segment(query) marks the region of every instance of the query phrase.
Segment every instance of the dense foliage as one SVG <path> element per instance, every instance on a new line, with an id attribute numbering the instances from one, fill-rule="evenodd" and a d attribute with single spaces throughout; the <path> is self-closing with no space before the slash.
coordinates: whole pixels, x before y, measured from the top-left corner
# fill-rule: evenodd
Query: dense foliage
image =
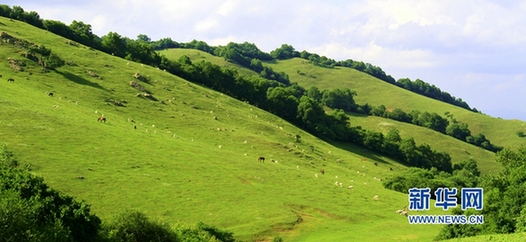
<path id="1" fill-rule="evenodd" d="M 221 230 L 209 225 L 199 222 L 195 227 L 191 227 L 179 225 L 173 228 L 166 224 L 152 221 L 139 211 L 126 211 L 117 215 L 113 221 L 103 224 L 101 220 L 91 212 L 89 205 L 82 201 L 76 201 L 74 198 L 52 189 L 45 184 L 42 178 L 32 175 L 29 171 L 31 165 L 27 164 L 23 170 L 12 152 L 4 143 L 0 148 L 0 223 L 0 241 L 47 241 L 51 242 L 58 241 L 70 242 L 77 241 L 105 241 L 109 242 L 124 241 L 134 242 L 139 241 L 220 241 L 231 242 L 235 240 L 232 232 Z"/>
<path id="2" fill-rule="evenodd" d="M 427 188 L 431 188 L 431 198 L 436 199 L 434 192 L 441 187 L 457 188 L 459 190 L 464 187 L 468 188 L 477 187 L 479 180 L 480 172 L 478 169 L 476 161 L 472 160 L 468 160 L 457 163 L 453 167 L 453 172 L 450 173 L 439 171 L 435 168 L 428 169 L 416 168 L 410 168 L 402 174 L 388 179 L 383 182 L 384 187 L 407 194 L 409 189 L 416 187 Z M 460 202 L 460 197 L 456 200 Z"/>
<path id="3" fill-rule="evenodd" d="M 472 135 L 467 123 L 462 123 L 453 118 L 451 114 L 445 113 L 448 118 L 444 118 L 437 113 L 421 112 L 417 110 L 413 110 L 407 113 L 397 107 L 389 112 L 384 105 L 373 107 L 368 104 L 355 106 L 351 111 L 362 113 L 395 120 L 402 122 L 409 123 L 423 127 L 425 127 L 450 136 L 468 143 L 472 144 L 490 151 L 495 152 L 502 150 L 502 148 L 493 144 L 486 138 L 484 134 L 480 133 L 474 136 Z"/>
<path id="4" fill-rule="evenodd" d="M 484 206 L 482 211 L 474 211 L 470 210 L 462 211 L 458 209 L 454 210 L 454 214 L 463 214 L 467 215 L 476 214 L 480 214 L 484 215 L 484 224 L 480 225 L 446 225 L 436 239 L 446 239 L 460 237 L 472 236 L 482 234 L 503 233 L 526 232 L 526 197 L 524 193 L 526 186 L 526 147 L 523 146 L 516 150 L 505 149 L 497 153 L 497 157 L 496 161 L 503 165 L 503 170 L 498 174 L 492 174 L 481 177 L 478 186 L 484 188 Z"/>

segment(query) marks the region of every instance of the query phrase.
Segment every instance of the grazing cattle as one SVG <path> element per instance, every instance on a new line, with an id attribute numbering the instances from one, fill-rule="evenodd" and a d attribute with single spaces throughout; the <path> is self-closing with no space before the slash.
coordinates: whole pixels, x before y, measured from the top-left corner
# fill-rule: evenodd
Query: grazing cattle
<path id="1" fill-rule="evenodd" d="M 265 158 L 263 157 L 259 157 L 258 160 L 260 162 L 264 162 Z"/>
<path id="2" fill-rule="evenodd" d="M 377 166 L 379 165 L 375 162 L 374 165 Z"/>
<path id="3" fill-rule="evenodd" d="M 12 78 L 10 78 L 6 81 L 9 82 L 13 82 L 14 84 L 14 79 Z"/>
<path id="4" fill-rule="evenodd" d="M 47 96 L 51 96 L 51 98 L 54 94 L 51 92 L 47 94 L 49 95 Z"/>
<path id="5" fill-rule="evenodd" d="M 322 168 L 322 170 L 320 170 L 320 172 L 323 176 L 325 172 Z"/>
<path id="6" fill-rule="evenodd" d="M 106 118 L 104 117 L 99 117 L 98 120 L 100 122 L 104 122 L 105 123 L 106 122 Z"/>
<path id="7" fill-rule="evenodd" d="M 393 168 L 390 168 L 390 171 L 393 171 Z"/>

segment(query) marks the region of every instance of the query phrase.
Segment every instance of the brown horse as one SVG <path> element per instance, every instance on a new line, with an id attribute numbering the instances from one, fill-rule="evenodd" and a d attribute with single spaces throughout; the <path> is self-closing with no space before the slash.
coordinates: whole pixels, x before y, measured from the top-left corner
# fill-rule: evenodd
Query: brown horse
<path id="1" fill-rule="evenodd" d="M 99 117 L 98 120 L 100 122 L 104 122 L 105 123 L 106 122 L 106 118 L 104 117 Z"/>
<path id="2" fill-rule="evenodd" d="M 264 162 L 265 158 L 263 157 L 259 157 L 258 160 L 260 162 Z"/>
<path id="3" fill-rule="evenodd" d="M 10 78 L 6 81 L 9 82 L 13 82 L 14 84 L 14 79 L 12 78 Z"/>
<path id="4" fill-rule="evenodd" d="M 323 170 L 324 169 L 320 170 L 320 174 L 321 172 L 324 176 L 325 171 Z"/>

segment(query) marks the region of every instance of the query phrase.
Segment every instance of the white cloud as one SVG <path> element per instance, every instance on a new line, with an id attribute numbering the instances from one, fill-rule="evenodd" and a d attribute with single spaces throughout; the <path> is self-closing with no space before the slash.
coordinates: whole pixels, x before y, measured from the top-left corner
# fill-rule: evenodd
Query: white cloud
<path id="1" fill-rule="evenodd" d="M 211 31 L 211 29 L 218 26 L 218 20 L 213 18 L 209 18 L 198 22 L 194 25 L 194 28 L 196 32 L 204 32 Z"/>

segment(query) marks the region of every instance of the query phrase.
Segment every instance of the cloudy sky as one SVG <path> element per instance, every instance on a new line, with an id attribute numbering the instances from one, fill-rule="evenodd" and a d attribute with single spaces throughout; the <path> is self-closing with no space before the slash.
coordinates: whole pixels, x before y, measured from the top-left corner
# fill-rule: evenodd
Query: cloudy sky
<path id="1" fill-rule="evenodd" d="M 224 45 L 230 42 L 252 42 L 267 53 L 284 43 L 291 44 L 298 51 L 306 50 L 337 60 L 351 59 L 367 62 L 380 67 L 396 79 L 402 78 L 419 79 L 435 85 L 456 97 L 460 97 L 470 105 L 489 115 L 509 119 L 526 120 L 526 27 L 526 1 L 468 0 L 464 1 L 388 0 L 379 1 L 297 0 L 286 1 L 280 0 L 228 0 L 224 1 L 212 0 L 175 1 L 171 0 L 92 0 L 56 0 L 42 1 L 8 0 L 4 4 L 21 6 L 25 11 L 37 11 L 43 19 L 59 20 L 69 25 L 73 19 L 91 24 L 94 33 L 101 37 L 111 31 L 134 39 L 139 34 L 146 34 L 153 40 L 169 37 L 178 42 L 187 42 L 195 39 L 204 41 L 211 45 Z"/>

